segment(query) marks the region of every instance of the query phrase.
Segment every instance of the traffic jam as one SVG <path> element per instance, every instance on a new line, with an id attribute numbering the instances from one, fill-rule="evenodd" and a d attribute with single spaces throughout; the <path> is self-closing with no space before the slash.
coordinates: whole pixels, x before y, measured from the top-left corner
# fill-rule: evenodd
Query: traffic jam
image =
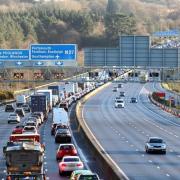
<path id="1" fill-rule="evenodd" d="M 50 119 L 49 116 L 50 112 L 52 116 L 51 132 L 51 136 L 54 137 L 54 143 L 58 145 L 56 153 L 54 156 L 57 162 L 59 176 L 64 176 L 69 178 L 72 180 L 89 179 L 98 180 L 100 176 L 88 169 L 86 167 L 80 157 L 76 146 L 73 141 L 68 112 L 72 104 L 75 103 L 85 95 L 105 83 L 103 82 L 87 82 L 89 81 L 81 83 L 73 82 L 66 82 L 56 85 L 51 85 L 46 89 L 39 89 L 28 97 L 24 95 L 17 95 L 15 103 L 5 105 L 5 112 L 9 113 L 7 124 L 16 124 L 6 144 L 3 148 L 3 152 L 6 166 L 6 180 L 34 179 L 43 180 L 47 179 L 46 172 L 44 166 L 44 156 L 46 149 L 46 147 L 41 139 L 40 130 L 43 124 Z M 98 75 L 104 80 L 109 76 L 105 74 Z M 89 80 L 88 76 L 85 80 Z"/>

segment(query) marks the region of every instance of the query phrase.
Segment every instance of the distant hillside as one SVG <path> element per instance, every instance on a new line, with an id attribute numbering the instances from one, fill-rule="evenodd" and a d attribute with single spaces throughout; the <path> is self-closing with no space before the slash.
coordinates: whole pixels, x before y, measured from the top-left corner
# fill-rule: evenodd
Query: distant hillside
<path id="1" fill-rule="evenodd" d="M 156 31 L 162 30 L 166 30 L 180 27 L 180 0 L 0 0 L 0 20 L 1 24 L 0 29 L 0 48 L 27 48 L 29 44 L 34 42 L 43 43 L 77 43 L 79 47 L 94 46 L 105 46 L 110 45 L 116 46 L 118 35 L 125 34 L 150 34 Z"/>

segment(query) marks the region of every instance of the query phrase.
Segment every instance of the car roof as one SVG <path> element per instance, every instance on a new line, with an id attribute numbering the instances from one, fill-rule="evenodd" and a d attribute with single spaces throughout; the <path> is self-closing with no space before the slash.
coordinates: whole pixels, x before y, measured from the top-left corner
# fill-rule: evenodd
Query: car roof
<path id="1" fill-rule="evenodd" d="M 60 144 L 59 147 L 62 146 L 74 146 L 74 144 L 70 143 L 68 144 Z"/>
<path id="2" fill-rule="evenodd" d="M 27 127 L 25 124 L 24 128 L 35 128 L 35 126 L 31 126 L 27 125 Z"/>

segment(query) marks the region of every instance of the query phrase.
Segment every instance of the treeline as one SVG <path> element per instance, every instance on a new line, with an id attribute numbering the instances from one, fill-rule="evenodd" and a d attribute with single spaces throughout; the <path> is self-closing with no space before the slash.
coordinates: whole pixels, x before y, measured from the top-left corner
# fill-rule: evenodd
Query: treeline
<path id="1" fill-rule="evenodd" d="M 14 97 L 13 92 L 9 91 L 0 91 L 0 101 L 8 99 L 13 99 Z"/>
<path id="2" fill-rule="evenodd" d="M 30 43 L 77 43 L 79 47 L 93 46 L 97 45 L 99 46 L 116 45 L 119 34 L 133 34 L 136 30 L 136 26 L 135 19 L 133 15 L 120 14 L 121 13 L 116 14 L 108 13 L 102 14 L 104 15 L 93 12 L 88 12 L 69 10 L 63 10 L 57 7 L 51 6 L 32 6 L 34 7 L 26 10 L 27 11 L 13 12 L 0 12 L 0 48 L 28 48 Z M 100 29 L 101 33 L 97 35 L 95 32 L 98 26 Z"/>

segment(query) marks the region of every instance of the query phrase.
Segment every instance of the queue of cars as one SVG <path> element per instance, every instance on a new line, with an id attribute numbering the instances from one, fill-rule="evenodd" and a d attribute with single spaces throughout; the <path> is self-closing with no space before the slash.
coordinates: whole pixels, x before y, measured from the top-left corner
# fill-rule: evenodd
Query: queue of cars
<path id="1" fill-rule="evenodd" d="M 54 135 L 54 139 L 55 143 L 59 143 L 59 146 L 56 153 L 56 159 L 58 162 L 59 175 L 61 176 L 67 173 L 69 173 L 73 172 L 72 174 L 73 174 L 71 179 L 78 179 L 78 177 L 75 177 L 83 173 L 84 169 L 85 168 L 83 163 L 78 155 L 78 152 L 75 146 L 72 142 L 72 137 L 69 124 L 69 119 L 67 111 L 63 108 L 53 108 L 53 120 L 51 128 L 51 135 Z M 88 175 L 90 179 L 92 177 L 90 176 L 97 177 L 93 180 L 99 179 L 98 175 L 94 173 L 90 172 L 92 173 Z M 80 170 L 83 172 L 81 173 L 74 173 L 78 170 L 79 171 Z"/>

